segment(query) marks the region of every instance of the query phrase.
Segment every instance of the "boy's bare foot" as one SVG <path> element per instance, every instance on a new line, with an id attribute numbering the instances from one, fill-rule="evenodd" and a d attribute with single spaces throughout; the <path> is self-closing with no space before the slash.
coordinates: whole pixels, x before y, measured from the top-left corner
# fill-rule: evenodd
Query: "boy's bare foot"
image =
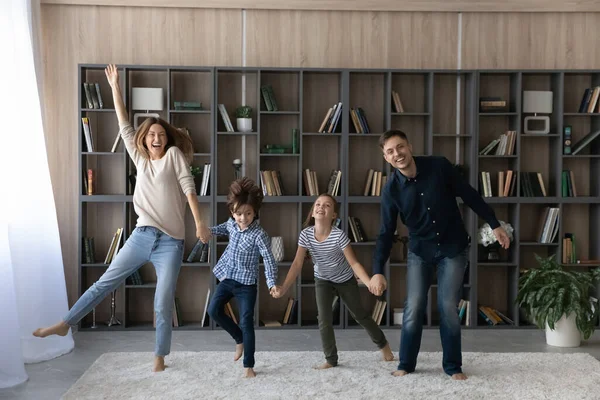
<path id="1" fill-rule="evenodd" d="M 381 351 L 383 355 L 383 359 L 386 361 L 392 361 L 395 359 L 388 342 L 385 347 L 381 349 Z"/>
<path id="2" fill-rule="evenodd" d="M 244 377 L 245 378 L 251 378 L 256 377 L 256 373 L 254 372 L 253 368 L 245 368 Z"/>
<path id="3" fill-rule="evenodd" d="M 315 369 L 320 370 L 327 369 L 335 367 L 334 366 L 326 362 L 325 363 L 318 366 L 312 367 Z"/>
<path id="4" fill-rule="evenodd" d="M 408 374 L 408 372 L 403 370 L 397 370 L 393 372 L 392 375 L 395 376 L 399 377 L 404 376 Z"/>
<path id="5" fill-rule="evenodd" d="M 70 327 L 66 322 L 62 321 L 47 328 L 38 328 L 33 332 L 33 336 L 39 337 L 43 338 L 55 334 L 61 336 L 66 336 Z"/>
<path id="6" fill-rule="evenodd" d="M 162 356 L 155 356 L 154 363 L 153 372 L 160 372 L 164 371 L 166 367 L 164 363 L 164 357 Z"/>
<path id="7" fill-rule="evenodd" d="M 236 344 L 236 349 L 234 359 L 234 361 L 238 361 L 241 357 L 243 353 L 243 343 L 239 344 Z"/>
<path id="8" fill-rule="evenodd" d="M 468 379 L 466 375 L 463 373 L 456 373 L 458 374 L 454 374 L 450 377 L 454 380 L 464 380 Z"/>

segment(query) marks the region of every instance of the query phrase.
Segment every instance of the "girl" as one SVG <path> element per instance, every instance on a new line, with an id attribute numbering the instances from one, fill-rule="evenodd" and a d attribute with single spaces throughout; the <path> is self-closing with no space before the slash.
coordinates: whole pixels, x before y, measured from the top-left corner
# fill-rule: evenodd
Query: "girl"
<path id="1" fill-rule="evenodd" d="M 111 88 L 122 139 L 128 152 L 137 169 L 137 180 L 133 197 L 133 205 L 138 218 L 136 227 L 106 271 L 79 299 L 61 321 L 50 327 L 37 329 L 33 334 L 39 338 L 54 334 L 65 336 L 71 326 L 75 325 L 134 272 L 147 262 L 151 262 L 156 270 L 157 282 L 154 300 L 154 309 L 156 320 L 156 334 L 155 355 L 153 371 L 157 372 L 165 370 L 164 357 L 170 353 L 174 294 L 177 280 L 182 261 L 185 231 L 184 221 L 186 196 L 196 223 L 196 236 L 201 239 L 209 236 L 208 228 L 202 224 L 194 183 L 189 167 L 193 154 L 193 147 L 190 137 L 161 119 L 147 118 L 135 132 L 129 121 L 129 117 L 122 99 L 117 68 L 113 65 L 108 65 L 105 72 Z"/>
<path id="2" fill-rule="evenodd" d="M 348 309 L 353 318 L 366 329 L 372 340 L 382 352 L 384 360 L 393 361 L 393 355 L 384 334 L 365 309 L 361 306 L 359 288 L 354 273 L 368 286 L 370 279 L 364 268 L 358 261 L 351 247 L 349 238 L 346 233 L 333 225 L 338 213 L 338 203 L 333 197 L 327 194 L 322 194 L 315 201 L 304 224 L 304 229 L 300 232 L 297 252 L 289 272 L 281 288 L 275 288 L 273 297 L 278 298 L 284 295 L 296 279 L 302 268 L 305 257 L 308 250 L 314 264 L 314 271 L 319 327 L 326 362 L 315 369 L 325 369 L 337 366 L 338 358 L 333 326 L 332 304 L 334 296 L 337 293 Z"/>

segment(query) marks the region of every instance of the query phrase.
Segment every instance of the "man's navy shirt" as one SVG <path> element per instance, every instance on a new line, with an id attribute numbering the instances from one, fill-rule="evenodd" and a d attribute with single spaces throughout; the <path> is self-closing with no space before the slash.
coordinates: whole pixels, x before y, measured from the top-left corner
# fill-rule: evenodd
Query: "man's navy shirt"
<path id="1" fill-rule="evenodd" d="M 483 199 L 479 193 L 461 176 L 447 158 L 438 156 L 414 156 L 417 172 L 415 178 L 407 178 L 394 168 L 391 177 L 383 189 L 381 208 L 381 227 L 377 240 L 374 258 L 373 274 L 383 274 L 385 265 L 390 253 L 398 216 L 409 231 L 409 249 L 426 261 L 432 261 L 438 256 L 454 257 L 469 244 L 469 236 L 466 230 L 455 197 L 461 197 L 468 206 L 494 229 L 500 226 L 493 210 Z"/>

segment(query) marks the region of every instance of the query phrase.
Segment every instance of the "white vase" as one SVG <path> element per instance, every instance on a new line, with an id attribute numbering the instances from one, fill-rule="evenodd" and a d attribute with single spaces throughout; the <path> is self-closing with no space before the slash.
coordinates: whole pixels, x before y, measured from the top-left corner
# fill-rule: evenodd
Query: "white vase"
<path id="1" fill-rule="evenodd" d="M 251 132 L 252 130 L 252 118 L 237 118 L 237 128 L 238 132 Z"/>
<path id="2" fill-rule="evenodd" d="M 576 317 L 574 313 L 571 313 L 567 319 L 564 314 L 561 319 L 554 324 L 554 330 L 549 328 L 548 324 L 546 324 L 546 340 L 548 345 L 559 347 L 579 347 L 581 342 L 581 335 L 576 325 Z"/>
<path id="3" fill-rule="evenodd" d="M 284 258 L 284 251 L 283 238 L 278 236 L 274 237 L 272 237 L 271 242 L 271 247 L 272 253 L 276 262 L 281 262 Z"/>

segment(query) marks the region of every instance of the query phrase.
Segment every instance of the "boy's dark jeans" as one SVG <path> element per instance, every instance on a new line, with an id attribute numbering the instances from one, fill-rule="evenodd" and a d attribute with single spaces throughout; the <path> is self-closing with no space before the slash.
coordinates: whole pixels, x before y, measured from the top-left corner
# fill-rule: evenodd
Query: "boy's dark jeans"
<path id="1" fill-rule="evenodd" d="M 230 279 L 225 279 L 217 285 L 215 292 L 210 302 L 208 310 L 209 316 L 231 335 L 237 344 L 243 343 L 244 349 L 244 353 L 243 364 L 245 368 L 253 368 L 255 363 L 254 357 L 255 349 L 254 314 L 257 293 L 257 285 L 246 285 Z M 225 305 L 230 301 L 232 297 L 235 297 L 238 308 L 239 316 L 239 326 L 228 316 L 224 313 Z"/>
<path id="2" fill-rule="evenodd" d="M 326 280 L 315 278 L 316 288 L 316 299 L 318 311 L 318 315 L 319 327 L 323 349 L 327 363 L 333 366 L 337 366 L 338 358 L 336 343 L 333 325 L 333 319 L 332 306 L 334 295 L 337 294 L 348 309 L 351 315 L 367 332 L 373 341 L 380 349 L 386 346 L 387 340 L 383 332 L 373 320 L 370 312 L 364 309 L 361 300 L 360 291 L 356 279 L 352 278 L 346 282 L 340 283 L 336 283 Z"/>

